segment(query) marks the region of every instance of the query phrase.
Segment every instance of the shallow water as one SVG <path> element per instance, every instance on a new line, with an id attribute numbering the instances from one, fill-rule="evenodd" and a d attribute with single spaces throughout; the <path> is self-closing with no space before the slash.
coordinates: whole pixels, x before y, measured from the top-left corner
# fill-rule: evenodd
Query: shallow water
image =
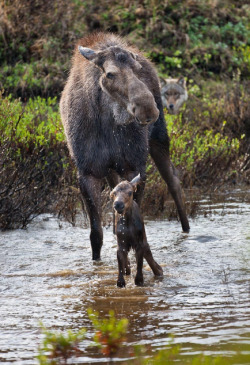
<path id="1" fill-rule="evenodd" d="M 179 222 L 163 220 L 146 220 L 146 232 L 155 260 L 163 266 L 164 274 L 163 280 L 155 279 L 145 263 L 144 272 L 145 286 L 136 288 L 132 279 L 135 273 L 135 263 L 132 251 L 130 255 L 132 263 L 132 276 L 126 279 L 127 287 L 121 290 L 116 287 L 117 272 L 116 251 L 116 241 L 111 228 L 104 228 L 104 243 L 101 262 L 92 263 L 88 228 L 73 227 L 50 216 L 40 216 L 27 229 L 0 233 L 0 294 L 0 363 L 9 364 L 36 364 L 34 357 L 42 338 L 39 325 L 40 320 L 49 329 L 63 330 L 68 328 L 77 329 L 85 327 L 89 330 L 85 345 L 89 345 L 89 339 L 93 332 L 85 310 L 90 307 L 104 315 L 113 307 L 118 318 L 127 317 L 129 321 L 128 346 L 135 343 L 150 344 L 154 348 L 159 348 L 169 343 L 169 335 L 174 334 L 176 343 L 181 343 L 183 356 L 202 352 L 213 355 L 223 354 L 229 356 L 239 351 L 243 354 L 245 365 L 250 363 L 250 191 L 237 191 L 215 196 L 205 196 L 200 202 L 201 210 L 199 216 L 191 221 L 191 234 L 182 234 Z M 92 347 L 73 362 L 79 364 L 94 363 L 105 363 L 105 359 Z M 114 362 L 121 361 L 126 355 L 122 351 Z"/>

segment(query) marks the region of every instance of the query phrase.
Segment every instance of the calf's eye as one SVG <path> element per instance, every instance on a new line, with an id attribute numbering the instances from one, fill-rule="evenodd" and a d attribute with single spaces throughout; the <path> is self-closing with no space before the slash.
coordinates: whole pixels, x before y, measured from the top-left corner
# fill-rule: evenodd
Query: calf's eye
<path id="1" fill-rule="evenodd" d="M 131 197 L 133 193 L 131 191 L 127 194 Z"/>

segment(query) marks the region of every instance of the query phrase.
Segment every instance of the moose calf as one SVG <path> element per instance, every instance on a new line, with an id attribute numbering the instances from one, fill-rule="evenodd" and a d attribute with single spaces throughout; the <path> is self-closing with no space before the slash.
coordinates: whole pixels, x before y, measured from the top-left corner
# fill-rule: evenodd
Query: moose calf
<path id="1" fill-rule="evenodd" d="M 133 193 L 137 190 L 137 185 L 142 182 L 139 173 L 131 182 L 125 181 L 120 182 L 112 191 L 110 195 L 114 202 L 113 206 L 115 210 L 115 232 L 117 236 L 118 246 L 117 254 L 119 275 L 118 273 L 117 287 L 125 287 L 124 274 L 130 275 L 130 264 L 128 258 L 128 253 L 132 246 L 135 251 L 137 264 L 137 271 L 134 284 L 139 286 L 143 285 L 143 275 L 142 271 L 143 265 L 143 258 L 145 258 L 153 272 L 157 276 L 163 276 L 163 269 L 157 264 L 152 255 L 146 236 L 143 219 L 141 215 L 140 210 L 137 204 L 133 199 Z"/>

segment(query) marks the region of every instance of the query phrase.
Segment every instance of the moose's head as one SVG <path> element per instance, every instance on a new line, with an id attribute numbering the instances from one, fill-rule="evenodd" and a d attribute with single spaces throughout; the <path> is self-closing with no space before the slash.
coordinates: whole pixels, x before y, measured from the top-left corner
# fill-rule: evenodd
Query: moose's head
<path id="1" fill-rule="evenodd" d="M 100 51 L 96 51 L 92 49 L 80 46 L 78 46 L 80 53 L 88 60 L 101 70 L 102 74 L 100 81 L 101 88 L 105 93 L 109 94 L 112 99 L 125 109 L 132 116 L 131 120 L 135 120 L 140 124 L 146 125 L 155 122 L 159 116 L 159 112 L 154 98 L 148 87 L 140 78 L 140 73 L 142 66 L 139 61 L 139 56 L 129 51 L 117 46 L 111 46 Z"/>

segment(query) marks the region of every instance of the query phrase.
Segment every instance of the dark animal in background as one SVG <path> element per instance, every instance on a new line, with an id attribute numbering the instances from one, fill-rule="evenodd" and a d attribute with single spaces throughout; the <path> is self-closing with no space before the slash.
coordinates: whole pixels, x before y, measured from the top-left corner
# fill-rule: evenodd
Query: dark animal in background
<path id="1" fill-rule="evenodd" d="M 145 258 L 153 272 L 157 276 L 163 276 L 163 269 L 157 264 L 152 255 L 146 236 L 144 224 L 138 205 L 133 199 L 133 194 L 137 189 L 138 184 L 142 182 L 139 174 L 131 182 L 125 181 L 120 182 L 112 191 L 110 195 L 114 202 L 113 206 L 115 210 L 115 232 L 117 236 L 118 248 L 117 252 L 118 266 L 118 274 L 117 287 L 125 287 L 124 274 L 130 275 L 130 264 L 128 258 L 128 253 L 132 247 L 135 251 L 137 266 L 137 272 L 135 278 L 135 285 L 143 285 L 143 275 L 142 271 L 143 265 L 143 258 Z"/>
<path id="2" fill-rule="evenodd" d="M 99 259 L 103 240 L 101 213 L 101 190 L 104 178 L 106 178 L 112 190 L 119 181 L 119 176 L 128 180 L 140 173 L 144 183 L 146 179 L 146 162 L 149 151 L 154 160 L 174 199 L 180 216 L 183 231 L 189 231 L 189 225 L 182 199 L 180 183 L 169 157 L 169 141 L 164 118 L 158 77 L 151 63 L 135 48 L 127 45 L 124 39 L 109 33 L 95 33 L 79 41 L 74 53 L 71 71 L 60 101 L 60 110 L 69 149 L 77 167 L 80 187 L 89 217 L 91 228 L 90 238 L 94 260 Z M 135 195 L 136 202 L 140 203 L 145 183 L 139 186 Z"/>
<path id="3" fill-rule="evenodd" d="M 175 79 L 166 79 L 160 78 L 161 92 L 162 101 L 164 109 L 165 108 L 167 108 L 170 114 L 177 114 L 179 110 L 183 104 L 188 98 L 188 95 L 186 87 L 186 82 L 183 76 L 179 77 L 181 78 Z"/>

